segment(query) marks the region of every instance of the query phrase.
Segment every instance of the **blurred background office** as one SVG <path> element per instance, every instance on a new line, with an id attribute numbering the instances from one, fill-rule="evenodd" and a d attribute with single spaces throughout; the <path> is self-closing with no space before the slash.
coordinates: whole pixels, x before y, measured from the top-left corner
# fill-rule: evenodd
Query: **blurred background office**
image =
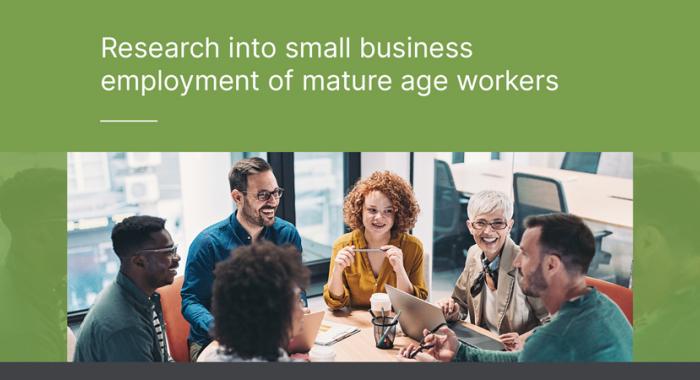
<path id="1" fill-rule="evenodd" d="M 463 267 L 466 251 L 473 242 L 466 228 L 466 207 L 472 194 L 485 189 L 502 190 L 516 199 L 516 226 L 513 230 L 513 238 L 519 241 L 518 221 L 530 214 L 557 211 L 569 211 L 582 217 L 596 233 L 598 245 L 595 262 L 589 275 L 626 286 L 630 284 L 632 256 L 632 153 L 568 152 L 529 153 L 517 152 L 377 152 L 365 153 L 321 152 L 228 152 L 224 153 L 94 152 L 68 153 L 68 302 L 69 320 L 75 325 L 80 321 L 103 287 L 115 278 L 119 265 L 111 247 L 110 235 L 112 227 L 125 217 L 136 214 L 153 214 L 167 219 L 166 227 L 172 234 L 184 262 L 192 239 L 204 228 L 228 216 L 236 207 L 230 198 L 227 174 L 231 166 L 241 158 L 259 156 L 269 161 L 280 185 L 285 191 L 277 215 L 295 223 L 302 237 L 304 263 L 312 272 L 311 296 L 319 295 L 326 280 L 332 242 L 345 231 L 342 215 L 343 197 L 357 180 L 377 170 L 391 170 L 412 182 L 422 211 L 413 233 L 423 242 L 426 254 L 426 277 L 432 301 L 449 295 Z"/>

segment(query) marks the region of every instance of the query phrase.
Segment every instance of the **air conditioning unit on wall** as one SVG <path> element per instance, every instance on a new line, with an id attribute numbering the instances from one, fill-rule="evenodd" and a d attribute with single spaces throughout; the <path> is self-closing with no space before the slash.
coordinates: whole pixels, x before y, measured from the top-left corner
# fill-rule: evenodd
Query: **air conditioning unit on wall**
<path id="1" fill-rule="evenodd" d="M 143 175 L 125 176 L 124 190 L 127 203 L 132 204 L 139 204 L 155 202 L 160 199 L 160 195 L 158 181 L 156 175 L 150 174 Z"/>

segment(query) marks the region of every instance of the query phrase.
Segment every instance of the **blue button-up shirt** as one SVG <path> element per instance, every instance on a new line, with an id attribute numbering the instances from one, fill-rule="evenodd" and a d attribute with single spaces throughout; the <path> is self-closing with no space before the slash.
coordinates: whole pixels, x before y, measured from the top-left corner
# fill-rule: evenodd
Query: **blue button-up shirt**
<path id="1" fill-rule="evenodd" d="M 182 314 L 190 324 L 189 340 L 202 345 L 208 344 L 211 340 L 208 333 L 213 321 L 213 317 L 210 311 L 213 281 L 214 277 L 213 271 L 216 264 L 230 257 L 231 251 L 239 246 L 251 244 L 252 240 L 250 235 L 238 221 L 234 212 L 231 216 L 203 230 L 194 240 L 189 249 L 185 270 L 185 278 L 181 292 L 182 300 Z M 301 252 L 301 238 L 295 226 L 288 222 L 276 217 L 273 226 L 263 228 L 259 238 L 272 242 L 279 245 L 292 244 Z"/>

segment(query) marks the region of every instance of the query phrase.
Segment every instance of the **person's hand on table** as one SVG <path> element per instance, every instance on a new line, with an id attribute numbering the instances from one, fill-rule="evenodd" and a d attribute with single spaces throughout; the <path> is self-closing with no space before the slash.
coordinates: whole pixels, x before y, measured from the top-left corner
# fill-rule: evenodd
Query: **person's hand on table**
<path id="1" fill-rule="evenodd" d="M 414 359 L 418 361 L 435 361 L 448 362 L 453 360 L 459 348 L 459 342 L 455 333 L 446 326 L 442 326 L 435 334 L 426 329 L 424 331 L 423 347 L 427 347 L 417 354 Z M 421 347 L 417 344 L 410 344 L 406 347 L 402 348 L 399 352 L 399 356 L 409 359 L 412 354 Z"/>
<path id="2" fill-rule="evenodd" d="M 499 336 L 499 338 L 504 345 L 507 351 L 515 351 L 520 349 L 520 343 L 519 334 L 515 332 L 506 333 Z"/>
<path id="3" fill-rule="evenodd" d="M 514 332 L 503 334 L 498 337 L 504 345 L 508 351 L 515 351 L 522 350 L 524 346 L 526 341 L 532 334 L 534 330 L 532 330 L 520 335 Z"/>
<path id="4" fill-rule="evenodd" d="M 447 322 L 451 322 L 458 321 L 460 314 L 460 306 L 455 302 L 453 298 L 449 297 L 449 298 L 444 299 L 437 302 L 437 306 L 441 308 Z"/>
<path id="5" fill-rule="evenodd" d="M 379 248 L 386 251 L 386 255 L 391 265 L 394 272 L 398 272 L 405 271 L 403 260 L 403 253 L 401 249 L 395 246 L 391 245 L 386 245 Z"/>
<path id="6" fill-rule="evenodd" d="M 397 354 L 397 360 L 400 362 L 440 362 L 432 356 L 426 353 L 422 352 L 420 352 L 412 359 L 406 357 L 400 354 Z"/>

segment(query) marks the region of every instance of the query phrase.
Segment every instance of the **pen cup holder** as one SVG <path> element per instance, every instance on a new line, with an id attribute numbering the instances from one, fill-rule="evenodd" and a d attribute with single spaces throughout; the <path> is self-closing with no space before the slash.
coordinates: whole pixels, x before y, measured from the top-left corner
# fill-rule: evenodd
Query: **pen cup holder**
<path id="1" fill-rule="evenodd" d="M 393 348 L 394 340 L 396 336 L 396 328 L 399 320 L 394 320 L 392 324 L 393 317 L 377 317 L 372 319 L 373 328 L 376 347 L 382 349 L 389 349 Z"/>

